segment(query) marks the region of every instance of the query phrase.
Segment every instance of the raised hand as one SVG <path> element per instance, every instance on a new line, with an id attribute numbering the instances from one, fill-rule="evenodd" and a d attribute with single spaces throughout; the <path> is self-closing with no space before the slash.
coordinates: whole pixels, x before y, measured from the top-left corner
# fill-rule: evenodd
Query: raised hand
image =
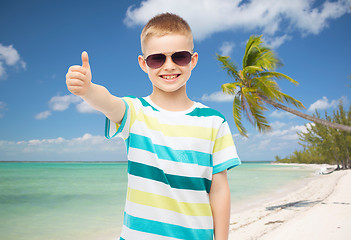
<path id="1" fill-rule="evenodd" d="M 88 54 L 84 51 L 81 56 L 82 60 L 82 66 L 78 65 L 71 66 L 68 71 L 66 75 L 66 84 L 69 91 L 74 94 L 78 96 L 83 96 L 87 93 L 91 86 L 91 80 L 92 76 L 90 67 L 89 62 Z"/>

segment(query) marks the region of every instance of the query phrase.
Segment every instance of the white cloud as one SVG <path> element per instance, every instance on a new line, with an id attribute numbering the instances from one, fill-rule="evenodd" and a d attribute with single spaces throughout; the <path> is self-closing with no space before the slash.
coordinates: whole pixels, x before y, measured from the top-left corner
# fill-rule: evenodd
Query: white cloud
<path id="1" fill-rule="evenodd" d="M 0 43 L 0 79 L 3 79 L 7 77 L 6 69 L 5 66 L 7 66 L 19 68 L 26 69 L 26 64 L 21 58 L 18 52 L 14 47 L 13 49 L 13 45 L 5 46 Z"/>
<path id="2" fill-rule="evenodd" d="M 16 49 L 13 48 L 13 45 L 7 46 L 7 47 L 0 44 L 0 60 L 4 61 L 8 66 L 13 66 L 20 62 L 20 57 Z"/>
<path id="3" fill-rule="evenodd" d="M 235 43 L 231 42 L 223 42 L 222 46 L 220 48 L 220 55 L 225 56 L 230 56 L 231 52 L 232 53 L 234 46 L 235 48 Z"/>
<path id="4" fill-rule="evenodd" d="M 52 110 L 57 111 L 63 111 L 65 110 L 72 104 L 81 102 L 83 100 L 79 97 L 71 94 L 69 95 L 59 96 L 55 96 L 50 99 L 49 104 Z"/>
<path id="5" fill-rule="evenodd" d="M 46 111 L 42 112 L 36 115 L 35 118 L 38 119 L 44 119 L 48 118 L 51 114 L 51 112 L 49 111 Z"/>
<path id="6" fill-rule="evenodd" d="M 2 78 L 6 78 L 6 71 L 3 65 L 3 62 L 0 61 L 0 80 Z"/>
<path id="7" fill-rule="evenodd" d="M 273 127 L 273 130 L 265 133 L 260 134 L 260 137 L 272 139 L 279 140 L 279 141 L 286 140 L 298 140 L 299 136 L 298 138 L 297 132 L 306 132 L 306 126 L 304 125 L 297 125 L 295 126 L 291 126 L 290 128 L 282 129 L 274 129 Z"/>
<path id="8" fill-rule="evenodd" d="M 103 136 L 95 136 L 87 133 L 80 137 L 70 139 L 66 139 L 61 137 L 50 139 L 34 139 L 23 141 L 10 141 L 0 140 L 0 151 L 2 160 L 33 160 L 37 161 L 39 160 L 46 161 L 85 160 L 93 161 L 116 160 L 125 160 L 125 145 L 122 139 L 116 138 L 108 140 Z"/>
<path id="9" fill-rule="evenodd" d="M 204 94 L 201 98 L 202 101 L 217 102 L 229 102 L 233 101 L 234 97 L 233 95 L 226 94 L 221 91 L 220 91 L 209 94 Z"/>
<path id="10" fill-rule="evenodd" d="M 274 49 L 276 49 L 280 46 L 287 41 L 292 39 L 292 37 L 287 34 L 285 34 L 285 35 L 277 37 L 263 37 L 263 41 L 270 47 Z"/>
<path id="11" fill-rule="evenodd" d="M 279 129 L 286 126 L 287 124 L 283 122 L 278 121 L 274 121 L 276 122 L 273 122 L 270 124 L 273 130 L 275 129 Z"/>
<path id="12" fill-rule="evenodd" d="M 100 113 L 100 112 L 91 107 L 87 102 L 84 101 L 76 105 L 76 110 L 77 108 L 78 112 L 83 113 Z"/>
<path id="13" fill-rule="evenodd" d="M 337 102 L 338 101 L 334 100 L 330 102 L 329 101 L 327 98 L 327 97 L 324 96 L 323 98 L 316 101 L 317 102 L 312 103 L 308 109 L 309 112 L 314 112 L 316 110 L 321 110 L 330 108 L 336 106 Z"/>
<path id="14" fill-rule="evenodd" d="M 187 20 L 192 28 L 195 39 L 200 40 L 204 39 L 215 33 L 224 31 L 240 29 L 261 31 L 266 34 L 273 35 L 279 31 L 286 33 L 298 30 L 302 35 L 309 34 L 318 34 L 327 26 L 329 21 L 340 17 L 349 11 L 349 0 L 340 0 L 331 2 L 327 1 L 321 3 L 314 0 L 253 0 L 249 1 L 233 0 L 172 0 L 167 1 L 161 0 L 146 0 L 141 2 L 140 6 L 133 5 L 128 8 L 124 22 L 127 26 L 144 25 L 150 18 L 159 13 L 166 12 L 170 12 L 175 13 Z M 287 40 L 281 37 L 280 41 Z"/>
<path id="15" fill-rule="evenodd" d="M 266 139 L 264 140 L 263 140 L 258 144 L 257 149 L 261 150 L 266 149 L 267 149 L 267 148 L 270 144 L 271 143 L 271 139 Z"/>
<path id="16" fill-rule="evenodd" d="M 308 109 L 308 112 L 315 112 L 315 110 L 324 110 L 332 108 L 336 108 L 338 106 L 339 102 L 340 101 L 341 101 L 345 104 L 348 104 L 349 101 L 347 97 L 345 96 L 343 96 L 337 100 L 331 100 L 330 102 L 326 96 L 323 96 L 323 98 L 316 101 L 317 102 L 312 103 Z"/>
<path id="17" fill-rule="evenodd" d="M 328 20 L 338 18 L 347 13 L 349 8 L 350 2 L 349 0 L 341 0 L 332 2 L 326 1 L 321 5 L 312 9 L 311 7 L 316 1 L 304 1 L 291 1 L 290 7 L 290 11 L 287 11 L 287 16 L 290 17 L 296 28 L 300 29 L 304 34 L 310 34 L 308 33 L 316 34 L 320 33 L 322 29 L 328 26 Z"/>
<path id="18" fill-rule="evenodd" d="M 259 133 L 251 134 L 249 138 L 242 139 L 242 137 L 238 135 L 233 135 L 238 152 L 240 157 L 243 157 L 244 160 L 266 160 L 273 161 L 276 155 L 284 156 L 288 152 L 292 152 L 302 147 L 298 143 L 299 137 L 297 132 L 306 132 L 306 126 L 302 125 L 292 125 L 288 123 L 284 124 L 277 122 L 275 124 L 281 127 L 279 129 L 274 127 L 271 131 L 264 133 Z"/>
<path id="19" fill-rule="evenodd" d="M 61 96 L 56 96 L 52 97 L 49 101 L 49 106 L 50 110 L 44 111 L 40 113 L 39 113 L 34 117 L 37 119 L 45 119 L 52 115 L 52 111 L 63 111 L 67 110 L 70 106 L 71 104 L 76 105 L 76 108 L 79 113 L 100 113 L 100 112 L 94 109 L 88 104 L 79 97 L 72 94 Z"/>

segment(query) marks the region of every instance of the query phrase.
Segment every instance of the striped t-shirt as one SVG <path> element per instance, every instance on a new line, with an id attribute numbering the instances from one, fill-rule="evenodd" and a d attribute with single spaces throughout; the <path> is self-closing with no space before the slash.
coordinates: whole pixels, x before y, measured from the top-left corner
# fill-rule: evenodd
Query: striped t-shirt
<path id="1" fill-rule="evenodd" d="M 224 117 L 217 111 L 196 102 L 188 111 L 176 112 L 167 111 L 156 106 L 149 97 L 141 98 L 125 97 L 126 111 L 123 119 L 120 125 L 114 124 L 110 125 L 110 121 L 106 119 L 106 138 L 117 136 L 122 137 L 125 141 L 127 147 L 128 163 L 128 183 L 127 196 L 124 214 L 124 220 L 120 239 L 135 240 L 187 239 L 192 240 L 208 240 L 213 239 L 213 222 L 211 209 L 209 201 L 209 194 L 211 186 L 212 175 L 234 167 L 240 164 L 229 127 Z"/>

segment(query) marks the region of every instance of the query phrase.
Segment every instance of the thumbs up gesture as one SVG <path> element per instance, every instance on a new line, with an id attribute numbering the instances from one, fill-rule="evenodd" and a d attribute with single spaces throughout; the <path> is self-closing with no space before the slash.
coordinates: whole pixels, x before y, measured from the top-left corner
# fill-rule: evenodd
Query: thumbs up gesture
<path id="1" fill-rule="evenodd" d="M 82 60 L 82 66 L 79 65 L 71 66 L 68 71 L 66 75 L 66 84 L 69 91 L 74 94 L 78 96 L 84 96 L 88 91 L 92 84 L 91 85 L 91 80 L 92 76 L 90 68 L 88 54 L 84 51 L 81 56 Z"/>

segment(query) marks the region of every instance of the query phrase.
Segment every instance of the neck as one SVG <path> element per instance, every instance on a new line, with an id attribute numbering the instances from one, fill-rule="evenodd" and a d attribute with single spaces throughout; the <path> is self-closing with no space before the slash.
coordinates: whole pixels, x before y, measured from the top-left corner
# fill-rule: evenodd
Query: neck
<path id="1" fill-rule="evenodd" d="M 184 111 L 188 109 L 193 106 L 194 102 L 188 98 L 186 92 L 180 94 L 179 92 L 173 92 L 171 93 L 167 92 L 163 92 L 161 93 L 156 91 L 152 91 L 154 92 L 150 95 L 150 99 L 158 106 L 168 111 Z"/>

